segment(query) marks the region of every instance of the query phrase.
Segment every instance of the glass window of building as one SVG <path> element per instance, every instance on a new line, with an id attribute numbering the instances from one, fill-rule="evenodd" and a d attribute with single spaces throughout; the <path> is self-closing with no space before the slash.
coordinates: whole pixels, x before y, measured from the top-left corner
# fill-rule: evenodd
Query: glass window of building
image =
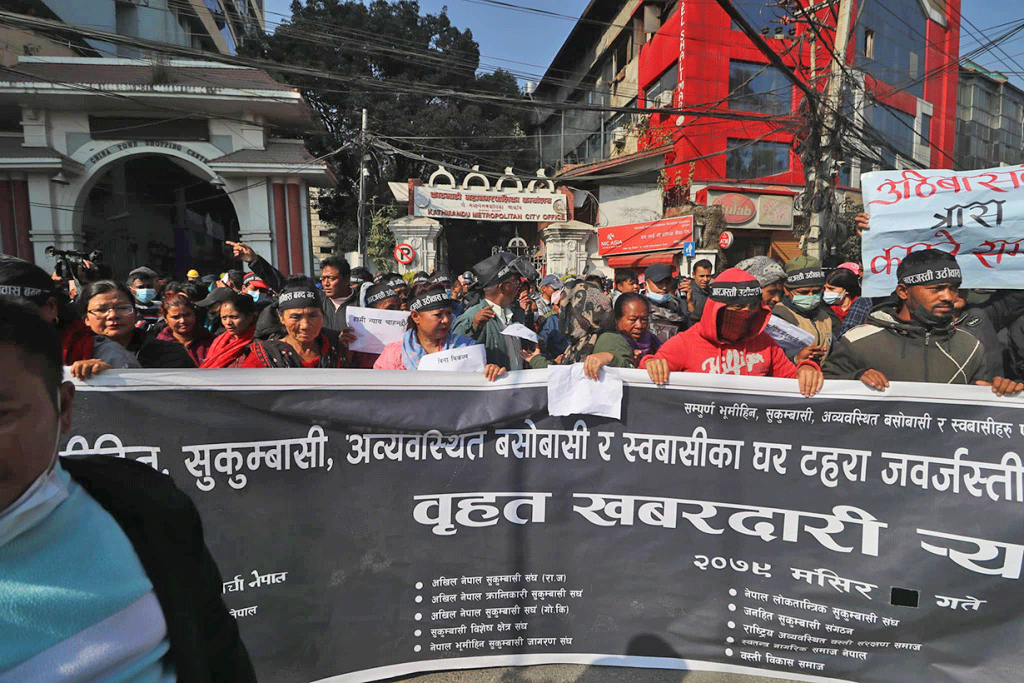
<path id="1" fill-rule="evenodd" d="M 656 103 L 659 95 L 666 92 L 674 92 L 678 84 L 678 65 L 674 63 L 645 89 L 645 95 L 646 107 L 650 108 L 659 107 Z M 671 103 L 664 106 L 672 106 Z"/>
<path id="2" fill-rule="evenodd" d="M 727 175 L 728 179 L 746 180 L 771 176 L 790 171 L 791 166 L 789 144 L 783 143 L 760 141 L 752 143 L 748 140 L 736 139 L 729 139 L 726 157 Z"/>
<path id="3" fill-rule="evenodd" d="M 862 5 L 857 23 L 857 41 L 856 66 L 889 85 L 918 97 L 923 97 L 923 82 L 921 71 L 921 56 L 925 54 L 926 43 L 927 19 L 918 0 L 870 0 Z M 872 54 L 867 54 L 870 46 Z M 872 35 L 869 41 L 868 32 Z"/>
<path id="4" fill-rule="evenodd" d="M 792 110 L 792 86 L 779 70 L 771 66 L 744 62 L 732 61 L 730 65 L 729 82 L 729 108 L 775 115 L 789 114 Z"/>
<path id="5" fill-rule="evenodd" d="M 915 126 L 914 117 L 903 112 L 876 103 L 865 107 L 864 114 L 866 122 L 876 134 L 868 137 L 868 143 L 878 151 L 885 169 L 895 169 L 895 157 L 897 153 L 907 159 L 913 158 L 915 135 Z"/>

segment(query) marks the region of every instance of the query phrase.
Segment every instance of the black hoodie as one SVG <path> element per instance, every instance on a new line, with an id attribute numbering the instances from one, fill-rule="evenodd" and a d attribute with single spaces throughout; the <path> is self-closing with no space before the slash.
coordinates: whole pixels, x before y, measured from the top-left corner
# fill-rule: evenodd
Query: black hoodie
<path id="1" fill-rule="evenodd" d="M 955 328 L 952 321 L 934 328 L 926 328 L 917 321 L 903 321 L 897 317 L 895 307 L 888 302 L 872 309 L 867 324 L 853 328 L 837 341 L 822 368 L 825 377 L 833 379 L 859 379 L 869 369 L 879 370 L 888 380 L 970 385 L 982 380 L 991 381 L 992 377 L 985 363 L 983 345 L 969 333 Z"/>

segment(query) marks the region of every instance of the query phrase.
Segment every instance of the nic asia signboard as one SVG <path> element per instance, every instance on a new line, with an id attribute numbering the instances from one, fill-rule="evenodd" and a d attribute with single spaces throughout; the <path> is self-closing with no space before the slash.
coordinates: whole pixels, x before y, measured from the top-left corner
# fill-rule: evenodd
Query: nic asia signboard
<path id="1" fill-rule="evenodd" d="M 601 256 L 615 255 L 683 248 L 684 243 L 694 241 L 694 224 L 692 215 L 670 218 L 652 222 L 614 226 L 599 229 L 599 252 Z"/>
<path id="2" fill-rule="evenodd" d="M 416 186 L 413 190 L 414 216 L 439 219 L 446 218 L 486 221 L 564 222 L 568 220 L 568 197 L 560 192 L 508 192 L 477 188 L 462 189 L 446 187 Z"/>

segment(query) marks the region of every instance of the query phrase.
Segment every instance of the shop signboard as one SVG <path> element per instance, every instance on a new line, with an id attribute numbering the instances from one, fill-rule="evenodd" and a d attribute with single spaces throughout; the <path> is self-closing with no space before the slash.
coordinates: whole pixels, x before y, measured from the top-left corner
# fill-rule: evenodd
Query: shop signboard
<path id="1" fill-rule="evenodd" d="M 692 215 L 663 219 L 657 221 L 599 228 L 599 252 L 601 256 L 617 255 L 684 248 L 683 244 L 694 242 L 694 219 Z"/>

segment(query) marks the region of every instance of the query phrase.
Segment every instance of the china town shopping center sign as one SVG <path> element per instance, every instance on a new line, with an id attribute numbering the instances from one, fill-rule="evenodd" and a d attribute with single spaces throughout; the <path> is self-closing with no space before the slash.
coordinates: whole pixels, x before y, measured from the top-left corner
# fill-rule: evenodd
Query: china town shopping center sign
<path id="1" fill-rule="evenodd" d="M 490 181 L 474 167 L 474 172 L 468 174 L 460 186 L 456 184 L 454 177 L 442 166 L 430 176 L 428 184 L 413 187 L 412 200 L 414 217 L 447 218 L 487 221 L 563 222 L 568 220 L 568 199 L 566 195 L 555 191 L 553 182 L 539 174 L 537 179 L 532 180 L 524 192 L 522 181 L 511 174 L 511 168 L 507 168 L 504 175 L 497 181 L 492 190 Z M 436 182 L 443 177 L 449 182 L 442 184 Z"/>

